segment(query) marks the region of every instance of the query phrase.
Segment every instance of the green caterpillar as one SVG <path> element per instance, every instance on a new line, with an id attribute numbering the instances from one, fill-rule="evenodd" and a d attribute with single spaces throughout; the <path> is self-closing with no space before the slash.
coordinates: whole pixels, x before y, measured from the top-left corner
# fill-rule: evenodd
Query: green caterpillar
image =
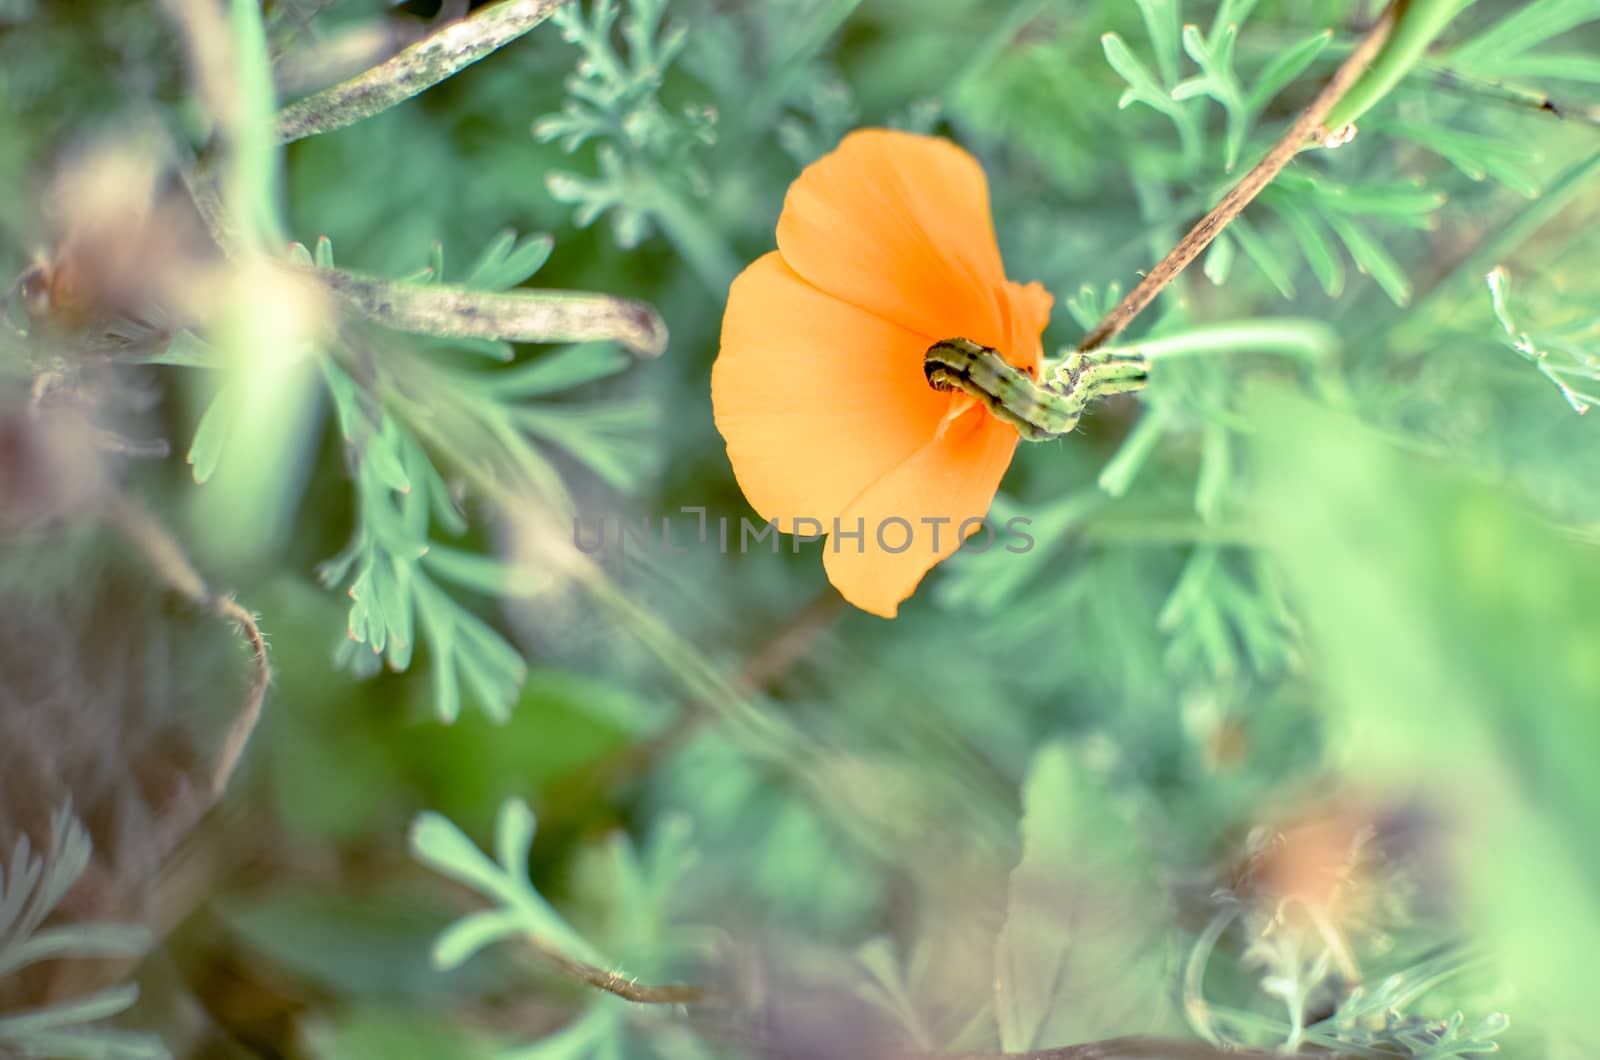
<path id="1" fill-rule="evenodd" d="M 1111 352 L 1072 353 L 1054 369 L 1049 380 L 1043 383 L 1007 362 L 998 351 L 961 337 L 935 343 L 925 354 L 924 370 L 929 385 L 940 391 L 962 390 L 983 402 L 993 415 L 1015 427 L 1025 441 L 1043 441 L 1071 433 L 1088 403 L 1098 397 L 1136 390 L 1146 385 L 1149 364 L 1142 355 Z"/>

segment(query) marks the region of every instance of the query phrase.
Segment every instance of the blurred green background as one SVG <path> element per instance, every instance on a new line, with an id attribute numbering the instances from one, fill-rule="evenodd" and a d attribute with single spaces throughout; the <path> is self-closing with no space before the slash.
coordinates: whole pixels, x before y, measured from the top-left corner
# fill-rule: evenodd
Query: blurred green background
<path id="1" fill-rule="evenodd" d="M 467 13 L 466 5 L 319 0 L 221 4 L 0 0 L 0 275 L 21 277 L 98 218 L 158 291 L 199 291 L 201 325 L 153 348 L 51 333 L 13 288 L 4 340 L 0 586 L 0 983 L 0 1053 L 73 1056 L 372 1057 L 889 1057 L 1040 1050 L 1129 1034 L 1355 1056 L 1592 1056 L 1600 906 L 1600 515 L 1592 388 L 1600 371 L 1600 2 L 1470 2 L 1346 147 L 1304 155 L 1136 322 L 1128 343 L 1272 321 L 1282 348 L 1159 361 L 1147 391 L 1099 404 L 1070 439 L 1022 448 L 990 519 L 1031 518 L 1031 552 L 962 553 L 937 569 L 891 623 L 852 611 L 825 582 L 818 543 L 729 555 L 694 541 L 696 517 L 750 519 L 711 418 L 709 381 L 728 281 L 768 249 L 787 186 L 850 128 L 887 125 L 950 136 L 985 163 L 1007 274 L 1058 296 L 1046 350 L 1071 345 L 1283 131 L 1380 7 L 1356 0 L 760 0 L 585 0 L 426 92 L 362 122 L 276 148 L 273 108 L 352 75 Z M 671 331 L 666 354 L 404 335 L 337 308 L 338 329 L 205 240 L 186 191 L 210 180 L 254 254 L 418 282 L 603 292 L 649 302 Z M 276 668 L 264 714 L 225 798 L 179 800 L 246 694 L 249 653 L 90 500 L 134 496 L 208 580 L 258 614 Z M 64 442 L 28 420 L 43 377 L 98 429 L 171 443 L 165 459 Z M 634 1005 L 573 982 L 550 953 L 652 984 L 697 983 L 715 1004 Z M 574 519 L 672 530 L 684 553 L 631 546 L 574 562 L 564 544 Z M 26 869 L 95 848 L 53 920 Z M 150 181 L 72 183 L 94 151 L 146 160 Z M 49 816 L 70 804 L 88 832 L 50 847 Z M 81 928 L 105 919 L 148 927 L 148 944 Z M 23 950 L 32 932 L 55 932 L 73 961 Z M 101 953 L 132 955 L 95 979 Z"/>

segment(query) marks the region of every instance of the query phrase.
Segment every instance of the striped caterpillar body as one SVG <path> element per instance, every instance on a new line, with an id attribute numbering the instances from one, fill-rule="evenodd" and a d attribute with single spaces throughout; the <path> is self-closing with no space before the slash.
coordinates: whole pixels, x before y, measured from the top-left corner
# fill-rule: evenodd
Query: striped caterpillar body
<path id="1" fill-rule="evenodd" d="M 1090 399 L 1140 389 L 1147 381 L 1148 365 L 1143 356 L 1104 352 L 1072 353 L 1054 370 L 1049 380 L 1041 382 L 1007 362 L 998 351 L 960 337 L 936 342 L 925 354 L 924 371 L 930 387 L 943 391 L 960 390 L 982 401 L 992 414 L 1015 427 L 1025 441 L 1043 441 L 1071 433 Z"/>

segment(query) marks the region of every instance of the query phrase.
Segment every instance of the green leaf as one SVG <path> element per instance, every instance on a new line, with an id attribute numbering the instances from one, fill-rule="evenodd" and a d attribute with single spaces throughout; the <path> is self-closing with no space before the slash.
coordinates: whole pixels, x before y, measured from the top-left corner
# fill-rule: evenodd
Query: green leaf
<path id="1" fill-rule="evenodd" d="M 1296 196 L 1323 214 L 1367 215 L 1418 229 L 1428 229 L 1436 226 L 1432 216 L 1446 201 L 1444 194 L 1414 181 L 1366 182 L 1355 185 L 1341 184 L 1316 175 L 1290 170 L 1280 175 L 1273 188 L 1275 194 Z"/>
<path id="2" fill-rule="evenodd" d="M 469 914 L 457 920 L 437 936 L 432 949 L 432 960 L 435 967 L 447 971 L 456 969 L 482 950 L 496 943 L 519 935 L 523 929 L 522 917 L 517 911 L 498 909 Z"/>
<path id="3" fill-rule="evenodd" d="M 1221 286 L 1225 284 L 1230 273 L 1235 257 L 1235 242 L 1224 232 L 1217 237 L 1208 249 L 1203 264 L 1203 273 L 1214 285 Z"/>
<path id="4" fill-rule="evenodd" d="M 1586 84 L 1600 84 L 1600 57 L 1582 53 L 1550 53 L 1542 52 L 1535 55 L 1514 57 L 1497 61 L 1494 65 L 1495 74 L 1506 79 L 1528 79 L 1536 81 L 1563 80 Z"/>
<path id="5" fill-rule="evenodd" d="M 1246 106 L 1254 113 L 1258 113 L 1272 101 L 1282 89 L 1299 77 L 1321 53 L 1332 37 L 1332 32 L 1326 30 L 1315 34 L 1281 51 L 1257 78 L 1250 91 Z"/>
<path id="6" fill-rule="evenodd" d="M 1540 159 L 1537 153 L 1497 137 L 1466 133 L 1439 125 L 1396 121 L 1384 124 L 1383 131 L 1405 138 L 1441 156 L 1470 179 L 1478 181 L 1491 177 L 1525 197 L 1534 198 L 1540 187 L 1533 166 Z"/>
<path id="7" fill-rule="evenodd" d="M 1330 214 L 1327 219 L 1329 224 L 1348 250 L 1360 271 L 1371 276 L 1396 304 L 1402 306 L 1409 303 L 1411 291 L 1410 281 L 1397 261 L 1353 221 L 1339 214 Z"/>
<path id="8" fill-rule="evenodd" d="M 217 392 L 197 426 L 186 460 L 193 467 L 193 479 L 198 484 L 203 484 L 211 478 L 220 462 L 236 411 L 235 405 L 236 395 L 233 387 L 224 386 Z"/>
<path id="9" fill-rule="evenodd" d="M 419 564 L 429 553 L 430 518 L 438 518 L 449 531 L 465 531 L 465 517 L 456 506 L 451 491 L 418 441 L 391 414 L 367 410 L 352 380 L 328 358 L 323 361 L 324 373 L 343 431 L 356 458 L 359 525 L 352 544 L 318 570 L 324 584 L 338 584 L 354 569 L 348 625 L 352 644 L 385 656 L 392 670 L 409 668 L 417 643 L 426 641 L 432 666 L 437 716 L 452 720 L 460 714 L 462 684 L 492 717 L 504 719 L 525 674 L 525 664 L 515 648 L 487 623 L 461 605 L 431 580 L 427 571 L 435 568 L 464 581 L 469 574 L 480 582 L 499 565 L 492 561 L 449 550 L 426 568 Z M 483 427 L 526 470 L 539 459 L 501 406 L 490 403 Z M 353 646 L 340 657 L 351 665 L 371 673 L 372 659 L 357 658 Z M 560 490 L 560 479 L 551 470 L 547 477 L 553 489 Z"/>
<path id="10" fill-rule="evenodd" d="M 1204 38 L 1193 25 L 1184 27 L 1182 38 L 1185 51 L 1200 66 L 1204 76 L 1176 86 L 1171 93 L 1172 99 L 1181 100 L 1204 94 L 1209 95 L 1224 107 L 1226 115 L 1224 163 L 1227 170 L 1231 171 L 1237 162 L 1251 117 L 1247 110 L 1242 89 L 1233 68 L 1233 53 L 1237 35 L 1237 25 L 1231 23 L 1219 26 L 1211 39 Z"/>
<path id="11" fill-rule="evenodd" d="M 44 960 L 75 958 L 133 957 L 142 955 L 152 942 L 150 932 L 141 926 L 104 922 L 81 922 L 39 931 L 26 939 L 12 944 L 0 953 L 0 976 L 25 966 Z"/>
<path id="12" fill-rule="evenodd" d="M 527 859 L 534 831 L 534 815 L 519 798 L 503 801 L 496 827 L 496 845 L 500 863 L 491 862 L 455 825 L 436 813 L 423 813 L 415 820 L 411 832 L 411 849 L 417 858 L 435 870 L 472 886 L 516 918 L 520 931 L 543 945 L 574 959 L 597 965 L 605 964 L 594 947 L 578 934 L 528 881 Z M 488 942 L 500 936 L 477 926 L 450 939 L 447 957 L 463 961 L 472 953 L 463 946 L 470 941 Z"/>
<path id="13" fill-rule="evenodd" d="M 242 223 L 246 237 L 265 247 L 280 248 L 287 242 L 279 216 L 279 158 L 273 134 L 276 102 L 269 49 L 260 0 L 229 0 L 229 22 L 233 60 L 229 74 L 232 86 L 233 124 L 226 132 L 230 142 L 227 191 L 233 215 Z"/>
<path id="14" fill-rule="evenodd" d="M 170 1053 L 155 1035 L 124 1031 L 91 1025 L 127 1010 L 138 998 L 138 988 L 130 984 L 107 989 L 88 997 L 0 1016 L 0 1043 L 13 1043 L 27 1055 L 77 1060 L 168 1060 Z"/>
<path id="15" fill-rule="evenodd" d="M 404 466 L 400 429 L 391 416 L 384 415 L 377 436 L 370 440 L 360 455 L 366 469 L 370 470 L 380 488 L 406 494 L 411 491 L 411 483 Z"/>
<path id="16" fill-rule="evenodd" d="M 546 354 L 487 377 L 484 384 L 492 387 L 495 394 L 505 398 L 524 398 L 547 395 L 570 389 L 616 374 L 631 363 L 631 357 L 613 342 L 594 342 L 569 346 L 553 353 Z"/>
<path id="17" fill-rule="evenodd" d="M 448 627 L 431 627 L 430 640 L 434 655 L 432 667 L 432 683 L 435 715 L 442 721 L 448 723 L 459 717 L 461 708 L 460 678 L 455 653 L 455 639 Z"/>
<path id="18" fill-rule="evenodd" d="M 1022 859 L 1010 876 L 1005 923 L 996 946 L 995 1010 L 1003 1051 L 1022 1052 L 1114 1036 L 1158 1032 L 1171 1027 L 1174 1016 L 1167 987 L 1173 928 L 1166 900 L 1155 880 L 1147 855 L 1133 841 L 1127 824 L 1065 746 L 1051 744 L 1036 753 L 1023 789 Z"/>
<path id="19" fill-rule="evenodd" d="M 1213 21 L 1211 36 L 1215 38 L 1231 27 L 1236 27 L 1245 23 L 1259 0 L 1223 0 L 1218 9 Z"/>
<path id="20" fill-rule="evenodd" d="M 1179 45 L 1182 29 L 1180 11 L 1180 0 L 1136 0 L 1154 49 L 1158 68 L 1164 81 L 1170 84 L 1178 80 L 1180 54 Z"/>
<path id="21" fill-rule="evenodd" d="M 1102 47 L 1108 63 L 1130 85 L 1119 100 L 1118 108 L 1125 108 L 1134 102 L 1142 102 L 1164 113 L 1171 111 L 1170 99 L 1157 83 L 1146 67 L 1136 58 L 1117 34 L 1109 33 L 1102 35 Z"/>
<path id="22" fill-rule="evenodd" d="M 493 597 L 507 593 L 510 588 L 511 576 L 506 564 L 494 557 L 433 544 L 423 558 L 423 562 L 429 571 L 460 587 L 466 588 L 481 595 Z"/>
<path id="23" fill-rule="evenodd" d="M 553 249 L 553 237 L 546 234 L 533 234 L 518 241 L 513 231 L 505 230 L 482 253 L 469 272 L 465 282 L 468 287 L 494 291 L 503 291 L 516 286 L 535 274 L 547 261 Z"/>
<path id="24" fill-rule="evenodd" d="M 0 860 L 0 975 L 11 974 L 36 962 L 67 957 L 123 956 L 142 952 L 148 943 L 148 933 L 135 925 L 63 922 L 38 930 L 89 865 L 92 848 L 88 834 L 66 806 L 51 813 L 48 846 L 36 856 L 26 832 L 19 834 L 12 849 L 9 865 Z M 170 1054 L 154 1035 L 119 1030 L 96 1024 L 129 1008 L 139 996 L 137 987 L 128 983 L 42 1007 L 0 1014 L 0 1053 L 93 1060 L 164 1060 Z"/>
<path id="25" fill-rule="evenodd" d="M 1505 60 L 1519 56 L 1542 43 L 1579 25 L 1600 19 L 1600 0 L 1533 0 L 1512 13 L 1493 21 L 1485 31 L 1455 47 L 1446 60 L 1452 65 L 1499 70 Z"/>
<path id="26" fill-rule="evenodd" d="M 431 243 L 430 250 L 429 263 L 426 269 L 426 282 L 437 284 L 443 283 L 445 270 L 444 248 L 441 240 L 436 239 Z"/>
<path id="27" fill-rule="evenodd" d="M 516 359 L 516 349 L 511 343 L 501 340 L 464 336 L 452 337 L 454 338 L 434 340 L 433 344 L 440 348 L 464 352 L 474 356 L 499 363 L 508 364 Z"/>
<path id="28" fill-rule="evenodd" d="M 585 408 L 530 406 L 518 409 L 517 422 L 526 431 L 563 450 L 617 489 L 626 491 L 634 487 L 648 468 L 639 462 L 636 432 L 652 427 L 657 407 L 649 402 L 614 402 Z"/>
<path id="29" fill-rule="evenodd" d="M 462 832 L 448 819 L 436 813 L 425 811 L 414 820 L 409 835 L 410 848 L 417 859 L 435 870 L 467 884 L 486 894 L 499 894 L 504 884 L 503 872 Z"/>
<path id="30" fill-rule="evenodd" d="M 521 800 L 507 800 L 502 806 L 496 823 L 495 838 L 496 857 L 500 865 L 509 869 L 526 867 L 535 831 L 535 819 L 530 809 Z"/>
<path id="31" fill-rule="evenodd" d="M 1295 238 L 1312 272 L 1325 292 L 1331 297 L 1337 297 L 1344 290 L 1345 272 L 1343 263 L 1329 242 L 1321 224 L 1309 211 L 1302 209 L 1293 197 L 1281 195 L 1263 195 L 1263 202 L 1282 218 Z"/>
<path id="32" fill-rule="evenodd" d="M 505 720 L 526 673 L 526 663 L 503 636 L 430 582 L 419 580 L 417 584 L 419 613 L 437 657 L 443 656 L 443 645 L 454 647 L 452 670 L 477 698 L 479 705 L 494 719 Z M 440 707 L 439 716 L 446 719 L 452 717 Z"/>
<path id="33" fill-rule="evenodd" d="M 1292 274 L 1284 261 L 1243 217 L 1237 217 L 1229 227 L 1229 231 L 1246 255 L 1284 298 L 1294 297 L 1295 289 Z"/>

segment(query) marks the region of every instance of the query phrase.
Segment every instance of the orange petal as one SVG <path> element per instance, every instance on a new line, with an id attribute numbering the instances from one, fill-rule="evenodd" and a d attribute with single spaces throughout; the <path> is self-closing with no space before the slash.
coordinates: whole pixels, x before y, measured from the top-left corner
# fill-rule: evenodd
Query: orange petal
<path id="1" fill-rule="evenodd" d="M 825 567 L 831 582 L 849 602 L 861 609 L 888 619 L 895 617 L 900 603 L 912 594 L 928 570 L 960 548 L 959 528 L 965 520 L 982 518 L 988 511 L 1020 438 L 1014 429 L 975 407 L 939 441 L 929 443 L 867 489 L 839 517 L 842 530 L 865 529 L 862 541 L 839 534 L 830 537 L 825 547 Z M 1005 547 L 1004 530 L 995 528 L 995 547 Z M 968 533 L 986 533 L 975 524 Z M 890 553 L 904 542 L 909 547 Z"/>
<path id="2" fill-rule="evenodd" d="M 1054 298 L 1038 281 L 1023 285 L 1006 280 L 1001 298 L 1001 307 L 1007 335 L 1002 349 L 1011 363 L 1036 374 L 1042 354 L 1041 336 L 1048 324 Z"/>
<path id="3" fill-rule="evenodd" d="M 987 184 L 981 167 L 969 154 L 949 141 L 890 130 L 870 129 L 852 133 L 831 153 L 809 166 L 790 187 L 778 225 L 777 242 L 785 261 L 812 285 L 927 338 L 923 348 L 945 338 L 961 337 L 1003 350 L 1007 337 L 998 300 L 1005 278 L 990 216 Z"/>
<path id="4" fill-rule="evenodd" d="M 827 524 L 864 489 L 930 442 L 949 404 L 949 396 L 928 387 L 922 368 L 926 339 L 823 293 L 799 278 L 775 251 L 756 261 L 733 282 L 723 323 L 721 350 L 712 370 L 712 407 L 738 483 L 751 506 L 766 519 L 779 519 L 787 532 L 796 517 L 816 518 Z"/>

